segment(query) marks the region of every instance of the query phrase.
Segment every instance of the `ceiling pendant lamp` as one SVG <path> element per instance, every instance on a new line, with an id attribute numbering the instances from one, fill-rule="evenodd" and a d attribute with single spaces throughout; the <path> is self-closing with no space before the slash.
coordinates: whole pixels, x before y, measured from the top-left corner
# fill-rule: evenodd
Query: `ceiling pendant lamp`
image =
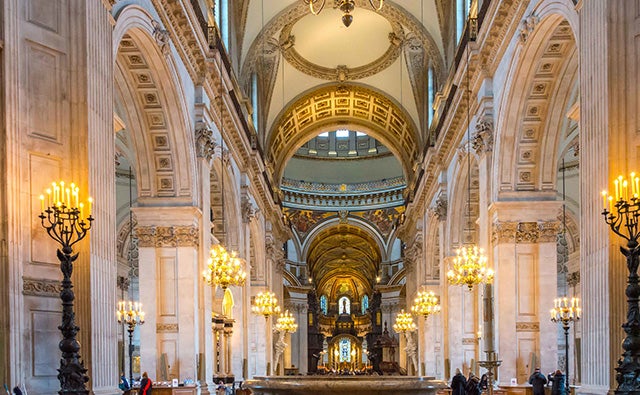
<path id="1" fill-rule="evenodd" d="M 339 9 L 343 12 L 342 21 L 345 26 L 349 27 L 353 21 L 353 17 L 351 13 L 355 8 L 355 0 L 335 0 L 335 8 Z M 302 0 L 309 8 L 310 12 L 314 15 L 318 15 L 323 9 L 326 3 L 326 0 Z M 376 11 L 380 11 L 384 4 L 384 0 L 369 0 L 371 7 Z"/>

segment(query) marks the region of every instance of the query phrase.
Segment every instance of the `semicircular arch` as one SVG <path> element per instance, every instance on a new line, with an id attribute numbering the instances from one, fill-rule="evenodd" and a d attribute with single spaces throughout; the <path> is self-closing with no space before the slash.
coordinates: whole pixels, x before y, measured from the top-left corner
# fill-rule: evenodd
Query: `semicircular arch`
<path id="1" fill-rule="evenodd" d="M 421 140 L 417 129 L 412 119 L 400 105 L 381 92 L 371 87 L 360 84 L 339 84 L 331 83 L 305 92 L 290 102 L 280 113 L 269 134 L 267 148 L 267 162 L 277 183 L 281 180 L 287 162 L 304 143 L 319 133 L 340 128 L 350 128 L 364 132 L 382 142 L 398 159 L 401 164 L 408 185 L 414 176 L 413 166 L 418 162 L 420 155 Z"/>
<path id="2" fill-rule="evenodd" d="M 510 70 L 509 76 L 518 75 L 522 78 L 511 78 L 512 81 L 504 95 L 505 99 L 500 106 L 499 113 L 507 114 L 498 122 L 494 166 L 494 173 L 498 175 L 498 182 L 494 184 L 496 196 L 523 191 L 553 191 L 557 181 L 557 171 L 555 159 L 562 132 L 562 126 L 577 86 L 578 68 L 578 54 L 574 31 L 570 22 L 561 14 L 554 14 L 549 12 L 558 12 L 558 4 L 565 1 L 557 1 L 542 8 L 549 14 L 539 15 L 540 21 L 527 40 Z"/>
<path id="3" fill-rule="evenodd" d="M 136 157 L 132 162 L 136 168 L 139 198 L 142 205 L 146 198 L 173 197 L 192 201 L 192 182 L 195 169 L 195 144 L 190 121 L 187 101 L 179 88 L 181 84 L 180 77 L 172 57 L 163 54 L 153 37 L 154 29 L 152 16 L 144 9 L 136 5 L 130 5 L 117 12 L 114 30 L 114 74 L 116 89 L 126 115 L 126 130 L 130 133 Z"/>

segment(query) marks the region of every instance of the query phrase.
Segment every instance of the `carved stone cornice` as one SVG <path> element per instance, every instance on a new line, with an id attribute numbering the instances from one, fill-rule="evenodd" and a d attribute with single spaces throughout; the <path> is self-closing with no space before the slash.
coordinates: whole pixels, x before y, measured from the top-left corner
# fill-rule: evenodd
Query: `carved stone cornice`
<path id="1" fill-rule="evenodd" d="M 518 243 L 537 243 L 540 235 L 539 230 L 538 224 L 535 222 L 522 222 L 518 223 L 515 241 Z"/>
<path id="2" fill-rule="evenodd" d="M 203 125 L 196 128 L 195 132 L 196 146 L 196 153 L 199 158 L 203 158 L 210 162 L 213 157 L 215 149 L 217 145 L 213 138 L 213 132 L 206 126 Z"/>
<path id="3" fill-rule="evenodd" d="M 492 242 L 497 243 L 539 243 L 556 242 L 557 235 L 560 230 L 560 225 L 558 221 L 528 222 L 502 221 L 498 221 L 493 224 L 492 237 Z"/>
<path id="4" fill-rule="evenodd" d="M 492 238 L 493 242 L 498 244 L 503 243 L 511 243 L 515 242 L 516 235 L 517 229 L 517 222 L 510 222 L 498 221 L 493 224 L 492 234 Z"/>
<path id="5" fill-rule="evenodd" d="M 193 226 L 175 226 L 171 227 L 153 226 L 137 226 L 136 231 L 139 242 L 139 247 L 153 247 L 157 248 L 168 247 L 178 247 L 199 246 L 199 232 L 197 227 Z"/>
<path id="6" fill-rule="evenodd" d="M 540 331 L 540 327 L 539 322 L 516 322 L 516 332 L 538 332 Z"/>
<path id="7" fill-rule="evenodd" d="M 62 288 L 60 281 L 56 280 L 38 279 L 23 277 L 23 289 L 22 293 L 25 295 L 38 296 L 49 297 L 53 297 L 57 298 L 60 297 L 60 292 Z"/>
<path id="8" fill-rule="evenodd" d="M 481 120 L 476 124 L 475 131 L 472 137 L 472 146 L 475 151 L 478 155 L 489 152 L 493 150 L 493 146 L 494 140 L 493 135 L 494 129 L 492 119 L 486 118 Z"/>
<path id="9" fill-rule="evenodd" d="M 562 229 L 560 221 L 545 221 L 538 223 L 539 229 L 539 238 L 538 242 L 556 242 L 557 240 L 558 234 Z"/>
<path id="10" fill-rule="evenodd" d="M 167 324 L 159 323 L 157 324 L 156 325 L 156 333 L 175 333 L 179 332 L 179 324 L 175 323 L 169 323 Z"/>

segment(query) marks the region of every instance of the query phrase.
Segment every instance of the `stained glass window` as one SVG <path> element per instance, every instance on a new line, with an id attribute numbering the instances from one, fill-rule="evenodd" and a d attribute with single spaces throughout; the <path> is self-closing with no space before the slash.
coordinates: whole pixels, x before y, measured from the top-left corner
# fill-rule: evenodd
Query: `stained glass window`
<path id="1" fill-rule="evenodd" d="M 351 362 L 351 343 L 350 339 L 346 338 L 344 338 L 340 340 L 340 362 Z"/>
<path id="2" fill-rule="evenodd" d="M 323 314 L 326 315 L 327 315 L 328 311 L 327 301 L 327 297 L 324 295 L 323 294 L 320 298 L 320 308 Z"/>
<path id="3" fill-rule="evenodd" d="M 362 314 L 366 314 L 369 306 L 369 302 L 368 295 L 364 295 L 362 298 L 361 307 Z"/>

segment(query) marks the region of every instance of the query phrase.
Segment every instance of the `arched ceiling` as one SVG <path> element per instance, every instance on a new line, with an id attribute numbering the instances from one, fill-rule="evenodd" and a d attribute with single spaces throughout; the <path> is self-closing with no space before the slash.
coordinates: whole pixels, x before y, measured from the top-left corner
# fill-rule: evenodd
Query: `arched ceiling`
<path id="1" fill-rule="evenodd" d="M 369 233 L 358 227 L 350 224 L 338 224 L 322 231 L 316 235 L 309 247 L 306 259 L 310 274 L 319 294 L 325 294 L 331 298 L 344 293 L 344 287 L 347 286 L 352 297 L 360 297 L 365 294 L 371 294 L 379 268 L 381 260 L 381 255 L 378 244 Z M 342 286 L 343 291 L 339 291 L 342 283 L 351 284 Z"/>
<path id="2" fill-rule="evenodd" d="M 296 100 L 289 108 L 280 115 L 267 145 L 267 160 L 276 182 L 280 182 L 286 163 L 303 144 L 320 132 L 344 128 L 362 131 L 382 142 L 397 157 L 403 168 L 405 179 L 411 180 L 414 174 L 413 168 L 420 155 L 421 139 L 414 124 L 398 105 L 387 98 L 383 93 L 358 85 L 331 85 L 312 91 Z"/>

